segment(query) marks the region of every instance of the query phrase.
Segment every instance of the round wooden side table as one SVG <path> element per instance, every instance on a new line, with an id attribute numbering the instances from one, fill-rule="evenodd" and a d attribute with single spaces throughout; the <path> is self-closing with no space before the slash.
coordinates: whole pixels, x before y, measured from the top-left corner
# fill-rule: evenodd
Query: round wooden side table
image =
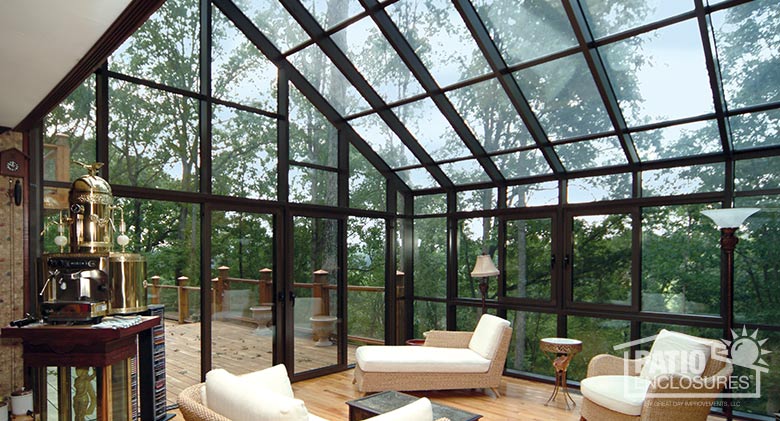
<path id="1" fill-rule="evenodd" d="M 540 348 L 551 362 L 555 370 L 555 386 L 551 396 L 545 404 L 546 406 L 557 397 L 559 390 L 562 389 L 567 409 L 569 409 L 569 400 L 575 407 L 576 404 L 568 392 L 567 379 L 567 368 L 574 355 L 578 353 L 582 350 L 582 343 L 580 340 L 567 338 L 544 338 L 540 340 Z"/>

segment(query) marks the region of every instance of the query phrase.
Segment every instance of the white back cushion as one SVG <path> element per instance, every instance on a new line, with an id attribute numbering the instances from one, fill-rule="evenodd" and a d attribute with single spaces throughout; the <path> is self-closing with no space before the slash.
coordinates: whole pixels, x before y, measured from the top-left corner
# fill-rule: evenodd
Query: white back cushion
<path id="1" fill-rule="evenodd" d="M 640 416 L 648 389 L 651 382 L 645 379 L 632 376 L 612 375 L 603 375 L 586 378 L 582 380 L 580 385 L 582 395 L 591 401 L 610 410 L 622 413 L 631 416 Z"/>
<path id="2" fill-rule="evenodd" d="M 232 374 L 222 369 L 217 369 L 209 372 L 206 377 L 206 385 L 207 407 L 219 414 L 234 421 L 308 421 L 309 417 L 303 401 L 278 394 L 263 387 L 259 387 L 240 377 Z"/>
<path id="3" fill-rule="evenodd" d="M 509 321 L 489 314 L 483 314 L 479 322 L 476 327 L 469 343 L 468 348 L 487 359 L 491 359 L 495 356 L 504 328 L 510 326 Z"/>
<path id="4" fill-rule="evenodd" d="M 657 376 L 667 374 L 679 374 L 689 376 L 699 376 L 703 373 L 711 354 L 711 342 L 700 338 L 662 329 L 655 339 L 648 358 L 641 371 L 639 377 L 651 381 Z"/>
<path id="5" fill-rule="evenodd" d="M 278 364 L 278 365 L 262 370 L 242 375 L 241 377 L 257 387 L 263 387 L 276 393 L 290 398 L 294 398 L 293 392 L 286 368 L 283 364 Z"/>
<path id="6" fill-rule="evenodd" d="M 371 421 L 432 421 L 433 417 L 431 403 L 428 398 L 422 398 L 395 410 L 367 419 Z"/>

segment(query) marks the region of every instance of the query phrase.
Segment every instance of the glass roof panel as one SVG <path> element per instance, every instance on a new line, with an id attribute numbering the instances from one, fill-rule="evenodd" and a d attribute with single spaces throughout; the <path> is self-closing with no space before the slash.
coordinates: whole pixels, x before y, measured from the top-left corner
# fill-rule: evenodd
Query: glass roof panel
<path id="1" fill-rule="evenodd" d="M 578 44 L 561 1 L 557 0 L 528 0 L 524 1 L 510 0 L 473 0 L 474 5 L 491 36 L 501 52 L 507 64 L 511 65 L 530 60 L 564 50 Z"/>
<path id="2" fill-rule="evenodd" d="M 292 160 L 326 166 L 334 168 L 338 166 L 338 133 L 335 127 L 318 111 L 316 107 L 307 100 L 299 90 L 292 86 L 290 90 L 289 135 L 289 156 Z"/>
<path id="3" fill-rule="evenodd" d="M 569 180 L 567 184 L 567 203 L 583 203 L 610 200 L 617 200 L 631 198 L 632 192 L 632 177 L 631 173 L 620 173 L 601 176 L 578 178 Z"/>
<path id="4" fill-rule="evenodd" d="M 713 112 L 712 94 L 706 69 L 701 39 L 696 20 L 692 19 L 605 46 L 599 49 L 605 61 L 606 69 L 628 126 L 635 126 L 659 121 L 687 117 Z"/>
<path id="5" fill-rule="evenodd" d="M 558 181 L 549 181 L 540 183 L 511 186 L 507 187 L 507 207 L 511 208 L 520 207 L 529 207 L 538 206 L 557 205 L 559 196 L 558 189 Z"/>
<path id="6" fill-rule="evenodd" d="M 718 152 L 722 152 L 722 145 L 716 120 L 697 122 L 638 132 L 631 134 L 641 161 L 649 161 Z"/>
<path id="7" fill-rule="evenodd" d="M 440 187 L 439 185 L 431 175 L 425 168 L 415 168 L 411 169 L 398 171 L 396 173 L 412 190 L 420 189 L 435 188 Z"/>
<path id="8" fill-rule="evenodd" d="M 342 0 L 338 1 L 326 0 L 301 0 L 301 4 L 311 13 L 320 25 L 326 30 L 364 11 L 364 9 L 358 0 Z"/>
<path id="9" fill-rule="evenodd" d="M 489 66 L 460 16 L 449 0 L 403 0 L 390 5 L 385 9 L 438 84 L 442 87 L 489 72 Z"/>
<path id="10" fill-rule="evenodd" d="M 288 57 L 290 63 L 294 65 L 314 87 L 342 116 L 355 113 L 370 108 L 368 103 L 364 99 L 317 45 L 314 44 Z"/>
<path id="11" fill-rule="evenodd" d="M 212 80 L 212 91 L 215 97 L 266 110 L 276 110 L 278 68 L 260 52 L 216 7 L 212 6 L 212 23 L 214 34 L 212 38 Z"/>
<path id="12" fill-rule="evenodd" d="M 335 34 L 331 37 L 355 66 L 383 99 L 388 103 L 419 94 L 425 91 L 403 62 L 371 18 L 363 18 Z"/>
<path id="13" fill-rule="evenodd" d="M 736 161 L 735 166 L 735 190 L 739 191 L 780 189 L 780 181 L 776 176 L 778 167 L 780 169 L 780 156 L 769 156 L 755 159 L 743 160 Z"/>
<path id="14" fill-rule="evenodd" d="M 585 141 L 576 142 L 557 145 L 554 147 L 562 162 L 565 168 L 570 171 L 576 171 L 591 168 L 596 168 L 620 165 L 627 163 L 625 154 L 617 137 L 613 136 Z"/>
<path id="15" fill-rule="evenodd" d="M 582 0 L 581 3 L 593 36 L 597 39 L 647 24 L 659 21 L 663 19 L 693 10 L 695 4 L 690 0 L 648 0 L 632 2 L 625 2 L 606 0 Z"/>
<path id="16" fill-rule="evenodd" d="M 536 115 L 551 140 L 560 140 L 572 137 L 603 132 L 613 130 L 602 101 L 584 58 L 581 54 L 575 54 L 513 73 Z"/>
<path id="17" fill-rule="evenodd" d="M 297 22 L 284 8 L 278 0 L 256 0 L 247 2 L 240 2 L 239 6 L 247 17 L 249 17 L 257 27 L 280 51 L 284 52 L 300 44 L 309 39 L 306 33 Z"/>
<path id="18" fill-rule="evenodd" d="M 714 31 L 727 105 L 732 109 L 780 100 L 780 78 L 777 64 L 780 59 L 780 50 L 778 46 L 778 34 L 780 30 L 780 3 L 776 0 L 758 0 L 713 13 L 711 19 Z"/>
<path id="19" fill-rule="evenodd" d="M 677 167 L 642 171 L 642 193 L 643 197 L 658 196 L 667 196 L 722 191 L 724 179 L 725 167 L 723 163 L 696 165 L 685 167 Z"/>
<path id="20" fill-rule="evenodd" d="M 481 165 L 476 159 L 471 159 L 467 160 L 457 161 L 449 163 L 440 164 L 441 169 L 454 184 L 466 184 L 490 181 L 490 178 Z"/>
<path id="21" fill-rule="evenodd" d="M 172 0 L 166 2 L 134 33 L 110 56 L 108 62 L 110 70 L 197 93 L 199 84 L 200 52 L 199 36 L 200 28 L 198 3 L 190 0 Z M 4 37 L 2 51 L 5 58 L 7 49 L 6 44 L 11 40 Z M 66 43 L 63 47 L 72 48 L 77 46 Z M 40 59 L 44 64 L 48 58 L 41 57 Z M 69 66 L 75 63 L 63 63 L 62 66 Z M 2 82 L 9 80 L 4 77 Z"/>
<path id="22" fill-rule="evenodd" d="M 492 156 L 492 158 L 499 169 L 507 179 L 514 179 L 540 175 L 550 174 L 552 172 L 543 155 L 539 149 L 532 149 L 530 150 Z"/>
<path id="23" fill-rule="evenodd" d="M 732 131 L 733 141 L 734 148 L 739 150 L 759 147 L 780 145 L 780 110 L 776 109 L 765 112 L 745 114 L 733 116 L 729 118 Z"/>
<path id="24" fill-rule="evenodd" d="M 493 152 L 532 145 L 534 141 L 508 97 L 497 79 L 492 79 L 464 87 L 447 93 L 446 95 L 459 111 L 470 128 L 487 152 Z"/>
<path id="25" fill-rule="evenodd" d="M 420 165 L 419 161 L 384 121 L 377 114 L 369 114 L 369 115 L 348 121 L 355 130 L 371 147 L 391 168 L 395 168 L 416 165 Z"/>
<path id="26" fill-rule="evenodd" d="M 456 196 L 457 200 L 457 210 L 463 212 L 495 209 L 497 206 L 498 193 L 496 188 L 490 188 L 489 189 L 471 190 L 457 192 Z M 478 221 L 482 221 L 481 217 Z M 481 222 L 479 225 L 481 229 Z"/>
<path id="27" fill-rule="evenodd" d="M 442 160 L 470 156 L 471 152 L 465 145 L 430 97 L 421 100 L 400 106 L 393 109 L 407 128 L 434 160 Z"/>

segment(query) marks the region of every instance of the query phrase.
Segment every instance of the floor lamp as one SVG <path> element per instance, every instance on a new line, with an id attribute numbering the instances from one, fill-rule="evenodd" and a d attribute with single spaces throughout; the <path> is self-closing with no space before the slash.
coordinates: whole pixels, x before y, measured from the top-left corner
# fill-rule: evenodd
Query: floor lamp
<path id="1" fill-rule="evenodd" d="M 482 304 L 482 314 L 486 314 L 486 298 L 488 286 L 488 277 L 499 275 L 499 271 L 494 264 L 491 257 L 487 254 L 483 254 L 478 256 L 474 267 L 470 275 L 475 278 L 480 278 L 479 285 L 479 289 L 481 294 Z"/>
<path id="2" fill-rule="evenodd" d="M 732 334 L 733 326 L 733 306 L 734 276 L 734 251 L 736 246 L 739 241 L 735 234 L 737 230 L 749 216 L 750 216 L 761 209 L 756 208 L 725 208 L 721 209 L 705 210 L 701 212 L 715 222 L 721 232 L 721 237 L 720 242 L 722 253 L 726 256 L 725 265 L 721 265 L 721 280 L 725 279 L 726 296 L 726 300 L 724 308 L 724 316 L 726 324 L 726 333 L 728 340 L 733 340 Z M 729 398 L 726 402 L 724 410 L 727 419 L 731 421 L 732 410 Z"/>
<path id="3" fill-rule="evenodd" d="M 721 231 L 720 245 L 726 259 L 725 266 L 722 266 L 721 275 L 725 282 L 726 289 L 725 318 L 727 330 L 730 333 L 733 326 L 733 297 L 734 285 L 733 281 L 734 273 L 734 251 L 739 239 L 735 234 L 737 230 L 749 216 L 760 210 L 757 208 L 725 208 L 721 209 L 705 210 L 701 213 L 712 219 Z"/>

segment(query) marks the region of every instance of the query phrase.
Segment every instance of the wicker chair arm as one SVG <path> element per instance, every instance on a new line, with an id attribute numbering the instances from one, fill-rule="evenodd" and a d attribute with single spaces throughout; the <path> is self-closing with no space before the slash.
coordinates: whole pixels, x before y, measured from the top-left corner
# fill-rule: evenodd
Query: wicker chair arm
<path id="1" fill-rule="evenodd" d="M 648 389 L 647 396 L 643 404 L 641 421 L 665 421 L 671 419 L 705 419 L 715 399 L 716 394 L 721 392 L 732 372 L 732 368 L 730 364 L 712 376 L 693 379 L 690 377 L 677 374 L 658 376 Z M 696 397 L 688 397 L 692 394 L 701 395 Z M 688 396 L 680 396 L 680 394 L 688 394 Z"/>
<path id="2" fill-rule="evenodd" d="M 449 331 L 428 331 L 425 342 L 423 346 L 433 347 L 454 348 L 467 348 L 473 334 L 473 332 Z"/>
<path id="3" fill-rule="evenodd" d="M 178 395 L 178 400 L 179 409 L 183 417 L 187 421 L 231 421 L 231 420 L 211 410 L 201 403 L 201 398 L 200 389 L 204 384 L 200 383 L 186 388 Z"/>
<path id="4" fill-rule="evenodd" d="M 647 358 L 637 359 L 626 359 L 612 355 L 606 354 L 601 354 L 592 358 L 588 364 L 587 377 L 591 377 L 603 375 L 623 375 L 638 376 Z"/>

